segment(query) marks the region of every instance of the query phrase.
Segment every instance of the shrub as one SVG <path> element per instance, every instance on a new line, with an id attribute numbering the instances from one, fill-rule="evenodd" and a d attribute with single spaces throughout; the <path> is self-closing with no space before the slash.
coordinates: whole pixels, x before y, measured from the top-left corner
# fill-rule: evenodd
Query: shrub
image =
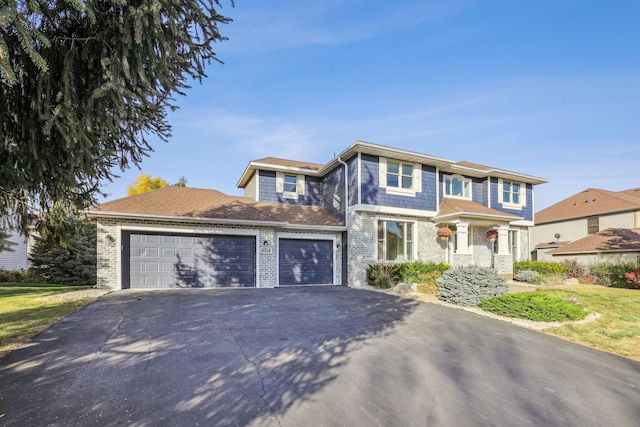
<path id="1" fill-rule="evenodd" d="M 589 271 L 586 265 L 581 264 L 576 260 L 565 260 L 564 263 L 567 267 L 567 271 L 565 274 L 565 278 L 576 278 L 578 279 L 588 274 Z"/>
<path id="2" fill-rule="evenodd" d="M 507 281 L 498 275 L 496 271 L 490 268 L 472 265 L 470 266 L 459 266 L 446 271 L 441 278 L 436 281 L 440 288 L 437 297 L 441 300 L 464 306 L 476 305 L 481 299 L 506 294 L 508 290 Z"/>
<path id="3" fill-rule="evenodd" d="M 521 270 L 514 274 L 514 280 L 517 281 L 525 282 L 530 283 L 534 283 L 541 278 L 540 274 L 534 271 L 530 270 Z"/>
<path id="4" fill-rule="evenodd" d="M 7 270 L 0 268 L 0 282 L 35 282 L 40 281 L 38 277 L 23 270 Z"/>
<path id="5" fill-rule="evenodd" d="M 585 284 L 592 285 L 596 283 L 598 278 L 594 275 L 590 274 L 585 274 L 585 275 L 578 278 L 580 284 Z"/>
<path id="6" fill-rule="evenodd" d="M 439 290 L 439 285 L 438 287 L 437 281 L 443 274 L 439 271 L 433 271 L 429 273 L 421 274 L 418 278 L 418 282 L 417 291 L 421 293 L 428 294 L 437 294 Z"/>
<path id="7" fill-rule="evenodd" d="M 415 261 L 416 262 L 394 264 L 399 277 L 399 281 L 407 283 L 421 283 L 421 279 L 424 275 L 429 274 L 435 271 L 442 273 L 450 268 L 449 263 L 439 263 Z"/>
<path id="8" fill-rule="evenodd" d="M 579 304 L 573 303 L 556 296 L 532 292 L 527 293 L 511 294 L 481 300 L 478 304 L 483 310 L 510 317 L 518 317 L 536 321 L 557 321 L 576 320 L 583 319 L 587 313 Z"/>
<path id="9" fill-rule="evenodd" d="M 632 272 L 626 273 L 625 272 L 625 277 L 630 288 L 635 289 L 640 289 L 640 269 Z"/>
<path id="10" fill-rule="evenodd" d="M 518 261 L 513 263 L 513 268 L 514 274 L 520 271 L 525 270 L 529 270 L 534 271 L 542 275 L 546 275 L 559 274 L 564 276 L 567 272 L 568 269 L 566 265 L 561 263 L 545 261 Z"/>
<path id="11" fill-rule="evenodd" d="M 397 265 L 393 264 L 370 264 L 365 271 L 366 280 L 369 285 L 379 288 L 386 289 L 393 287 L 398 283 L 400 277 L 397 271 Z"/>
<path id="12" fill-rule="evenodd" d="M 630 287 L 624 274 L 637 270 L 634 261 L 624 260 L 616 260 L 614 261 L 609 261 L 592 264 L 589 267 L 589 272 L 597 277 L 596 285 L 626 288 Z"/>

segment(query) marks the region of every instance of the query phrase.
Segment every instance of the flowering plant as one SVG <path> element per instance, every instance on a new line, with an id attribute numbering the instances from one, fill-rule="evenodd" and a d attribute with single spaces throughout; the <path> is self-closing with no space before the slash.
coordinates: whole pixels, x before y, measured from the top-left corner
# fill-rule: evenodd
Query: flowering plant
<path id="1" fill-rule="evenodd" d="M 625 273 L 624 275 L 628 284 L 633 286 L 634 287 L 640 287 L 640 270 L 635 270 L 637 271 Z"/>
<path id="2" fill-rule="evenodd" d="M 491 229 L 487 231 L 485 235 L 487 239 L 492 240 L 490 241 L 495 241 L 498 235 L 498 231 L 495 229 Z"/>
<path id="3" fill-rule="evenodd" d="M 447 227 L 442 227 L 437 230 L 437 234 L 438 236 L 447 238 L 451 236 L 452 234 L 452 230 Z"/>

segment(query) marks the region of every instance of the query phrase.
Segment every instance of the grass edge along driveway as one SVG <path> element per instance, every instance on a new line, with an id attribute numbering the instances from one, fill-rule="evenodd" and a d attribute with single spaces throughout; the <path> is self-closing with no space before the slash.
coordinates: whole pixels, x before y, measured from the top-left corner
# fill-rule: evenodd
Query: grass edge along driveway
<path id="1" fill-rule="evenodd" d="M 65 286 L 37 283 L 0 283 L 0 359 L 12 350 L 18 347 L 62 318 L 76 311 L 85 305 L 95 300 L 98 296 L 88 296 L 83 293 L 76 294 L 79 298 L 59 298 L 59 294 L 88 289 L 92 287 Z"/>

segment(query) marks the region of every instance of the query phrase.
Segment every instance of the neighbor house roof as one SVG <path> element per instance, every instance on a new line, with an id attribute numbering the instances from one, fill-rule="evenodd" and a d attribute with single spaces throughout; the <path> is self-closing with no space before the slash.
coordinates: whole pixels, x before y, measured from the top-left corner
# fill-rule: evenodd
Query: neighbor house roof
<path id="1" fill-rule="evenodd" d="M 467 217 L 479 219 L 511 221 L 522 219 L 522 217 L 505 213 L 482 205 L 473 201 L 449 197 L 444 197 L 440 205 L 438 215 L 433 219 L 437 221 L 444 221 L 455 218 L 463 217 Z"/>
<path id="2" fill-rule="evenodd" d="M 620 192 L 616 192 L 593 188 L 589 188 L 581 192 L 540 211 L 535 214 L 535 221 L 536 225 L 564 220 L 605 214 L 631 210 L 640 210 L 640 197 L 630 194 L 637 194 L 634 189 Z"/>
<path id="3" fill-rule="evenodd" d="M 227 195 L 215 190 L 170 186 L 137 195 L 103 203 L 88 210 L 89 217 L 98 217 L 178 219 L 190 218 L 209 222 L 242 223 L 252 223 L 256 225 L 322 227 L 344 227 L 341 222 L 321 207 L 258 202 L 251 198 Z"/>
<path id="4" fill-rule="evenodd" d="M 590 235 L 586 237 L 572 242 L 548 252 L 550 254 L 581 253 L 616 252 L 640 251 L 640 228 L 629 229 L 617 228 L 609 228 L 602 231 Z"/>

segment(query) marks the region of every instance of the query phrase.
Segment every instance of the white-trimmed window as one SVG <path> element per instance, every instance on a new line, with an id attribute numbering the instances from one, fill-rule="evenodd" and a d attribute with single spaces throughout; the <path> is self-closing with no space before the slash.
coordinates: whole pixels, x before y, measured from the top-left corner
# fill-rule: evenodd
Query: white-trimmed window
<path id="1" fill-rule="evenodd" d="M 471 199 L 472 197 L 471 188 L 472 186 L 470 178 L 465 178 L 459 175 L 444 175 L 444 196 L 463 198 L 464 199 Z"/>
<path id="2" fill-rule="evenodd" d="M 505 207 L 520 208 L 526 205 L 525 189 L 525 185 L 519 182 L 499 179 L 498 182 L 498 188 L 499 202 Z"/>
<path id="3" fill-rule="evenodd" d="M 290 174 L 288 173 L 277 172 L 276 177 L 276 193 L 282 193 L 284 198 L 296 198 L 300 195 L 305 195 L 305 176 L 303 175 Z"/>
<path id="4" fill-rule="evenodd" d="M 379 164 L 380 165 L 379 182 L 380 187 L 386 188 L 388 194 L 410 195 L 415 196 L 416 193 L 421 191 L 422 186 L 421 173 L 421 165 L 410 162 L 389 159 L 381 157 Z"/>
<path id="5" fill-rule="evenodd" d="M 411 222 L 406 222 L 383 220 L 378 220 L 378 249 L 378 261 L 412 261 L 414 258 L 414 224 Z"/>

